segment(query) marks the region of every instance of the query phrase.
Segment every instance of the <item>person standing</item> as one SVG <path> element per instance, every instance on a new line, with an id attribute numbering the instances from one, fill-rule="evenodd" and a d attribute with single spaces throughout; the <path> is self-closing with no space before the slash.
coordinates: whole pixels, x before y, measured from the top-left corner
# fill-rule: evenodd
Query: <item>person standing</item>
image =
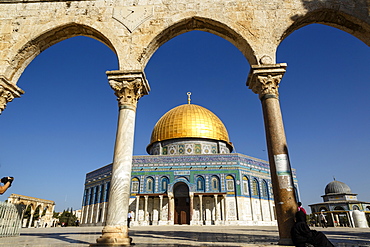
<path id="1" fill-rule="evenodd" d="M 128 214 L 127 220 L 127 224 L 128 228 L 130 228 L 130 224 L 132 217 L 132 211 L 129 211 Z"/>
<path id="2" fill-rule="evenodd" d="M 322 211 L 321 214 L 319 216 L 321 224 L 323 228 L 327 228 L 328 226 L 327 225 L 327 221 L 325 216 Z"/>

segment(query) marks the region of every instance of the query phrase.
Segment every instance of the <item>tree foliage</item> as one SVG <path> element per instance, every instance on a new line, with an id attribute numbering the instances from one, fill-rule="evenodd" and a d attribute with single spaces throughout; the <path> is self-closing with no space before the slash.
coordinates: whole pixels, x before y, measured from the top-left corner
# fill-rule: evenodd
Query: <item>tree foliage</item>
<path id="1" fill-rule="evenodd" d="M 60 224 L 66 223 L 64 224 L 67 226 L 75 226 L 76 224 L 77 218 L 75 214 L 73 214 L 73 211 L 71 207 L 70 212 L 67 208 L 67 210 L 63 210 L 62 214 L 58 217 L 59 219 Z"/>

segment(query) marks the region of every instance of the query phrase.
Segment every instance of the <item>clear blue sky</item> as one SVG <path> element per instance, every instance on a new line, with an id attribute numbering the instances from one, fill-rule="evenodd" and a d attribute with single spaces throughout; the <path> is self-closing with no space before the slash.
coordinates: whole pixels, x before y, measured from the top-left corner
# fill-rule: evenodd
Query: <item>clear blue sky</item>
<path id="1" fill-rule="evenodd" d="M 0 176 L 15 176 L 15 183 L 2 197 L 4 201 L 12 193 L 52 200 L 56 202 L 56 212 L 70 207 L 80 209 L 86 173 L 112 162 L 118 109 L 116 98 L 107 81 L 105 71 L 119 69 L 115 54 L 101 43 L 90 38 L 76 37 L 56 44 L 36 57 L 26 69 L 17 84 L 26 92 L 22 97 L 11 102 L 0 117 L 0 126 L 2 133 L 0 140 Z M 368 181 L 370 172 L 370 73 L 370 50 L 368 46 L 349 34 L 334 28 L 316 24 L 300 29 L 285 39 L 278 48 L 277 61 L 288 63 L 287 71 L 280 85 L 280 99 L 292 167 L 297 170 L 302 201 L 306 209 L 308 204 L 321 202 L 325 186 L 334 178 L 348 184 L 359 200 L 370 201 Z M 214 112 L 224 123 L 237 152 L 267 160 L 267 154 L 261 105 L 257 95 L 245 86 L 250 66 L 239 50 L 226 40 L 206 32 L 194 31 L 176 37 L 159 48 L 145 68 L 146 75 L 151 87 L 151 93 L 139 100 L 137 112 L 134 155 L 144 155 L 155 123 L 166 112 L 176 106 L 187 103 L 186 92 L 192 92 L 192 103 L 201 105 Z"/>

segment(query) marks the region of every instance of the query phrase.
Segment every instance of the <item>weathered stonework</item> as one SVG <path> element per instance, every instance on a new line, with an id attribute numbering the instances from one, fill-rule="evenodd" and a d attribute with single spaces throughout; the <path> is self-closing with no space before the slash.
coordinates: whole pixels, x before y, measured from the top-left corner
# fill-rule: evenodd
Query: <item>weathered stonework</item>
<path id="1" fill-rule="evenodd" d="M 141 71 L 130 71 L 126 72 L 116 71 L 107 71 L 108 79 L 109 83 L 111 87 L 115 92 L 115 94 L 118 98 L 119 106 L 122 107 L 131 107 L 132 109 L 136 109 L 137 101 L 143 96 L 148 94 L 150 90 L 149 84 L 148 84 L 144 75 Z"/>
<path id="2" fill-rule="evenodd" d="M 248 75 L 247 85 L 254 93 L 258 94 L 261 99 L 267 95 L 272 96 L 278 98 L 279 94 L 278 89 L 280 82 L 286 70 L 287 64 L 281 63 L 282 64 L 266 65 L 252 65 L 249 76 Z"/>
<path id="3" fill-rule="evenodd" d="M 0 77 L 0 115 L 2 112 L 6 107 L 7 103 L 12 101 L 15 97 L 21 97 L 19 96 L 25 92 L 19 88 L 15 85 L 8 83 L 7 80 L 2 77 Z"/>
<path id="4" fill-rule="evenodd" d="M 274 0 L 270 1 L 244 0 L 229 1 L 219 0 L 199 1 L 171 0 L 157 0 L 127 1 L 118 0 L 106 1 L 101 0 L 89 1 L 49 1 L 37 0 L 31 1 L 1 0 L 0 5 L 0 75 L 14 85 L 28 64 L 41 52 L 51 46 L 65 39 L 79 35 L 95 38 L 105 44 L 116 52 L 120 66 L 119 70 L 142 70 L 156 49 L 172 38 L 187 31 L 196 30 L 207 31 L 220 36 L 232 42 L 244 55 L 251 65 L 256 65 L 269 63 L 275 64 L 276 50 L 282 40 L 300 27 L 313 23 L 321 23 L 336 27 L 352 34 L 370 45 L 370 31 L 369 2 L 364 0 L 292 0 L 286 1 Z"/>
<path id="5" fill-rule="evenodd" d="M 276 63 L 276 51 L 281 41 L 297 29 L 312 23 L 319 23 L 335 27 L 345 31 L 358 38 L 366 44 L 370 46 L 370 0 L 206 0 L 92 0 L 81 1 L 45 0 L 0 0 L 0 112 L 5 109 L 7 103 L 24 93 L 16 85 L 20 76 L 31 61 L 45 49 L 63 40 L 80 35 L 90 37 L 102 42 L 116 53 L 122 75 L 126 73 L 133 77 L 128 80 L 117 80 L 108 73 L 108 79 L 119 100 L 120 106 L 112 179 L 114 188 L 108 210 L 107 225 L 103 231 L 103 236 L 98 241 L 99 246 L 122 246 L 130 244 L 126 222 L 129 193 L 129 181 L 131 166 L 136 102 L 141 96 L 147 94 L 149 90 L 143 71 L 150 58 L 161 45 L 178 35 L 193 30 L 207 31 L 228 40 L 237 47 L 250 63 L 252 70 L 248 83 L 252 90 L 260 96 L 264 112 L 266 131 L 271 169 L 271 174 L 275 173 L 274 157 L 287 156 L 287 148 L 278 99 L 278 87 L 282 74 L 274 69 L 263 74 L 257 71 L 266 67 L 274 67 Z M 292 221 L 293 211 L 297 207 L 290 191 L 284 191 L 279 195 L 275 193 L 280 191 L 278 178 L 273 178 L 274 192 L 279 204 L 288 205 L 277 207 L 278 215 L 288 215 L 288 220 L 283 219 L 285 225 L 279 225 L 280 243 L 289 243 L 289 231 Z M 169 196 L 169 208 L 174 207 L 173 197 Z M 129 73 L 136 70 L 140 77 Z"/>

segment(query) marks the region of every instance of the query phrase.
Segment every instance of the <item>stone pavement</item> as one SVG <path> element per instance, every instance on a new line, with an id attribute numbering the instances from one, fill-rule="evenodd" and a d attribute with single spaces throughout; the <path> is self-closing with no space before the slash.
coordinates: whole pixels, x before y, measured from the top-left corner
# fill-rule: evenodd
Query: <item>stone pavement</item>
<path id="1" fill-rule="evenodd" d="M 165 247 L 178 246 L 180 247 L 189 246 L 277 246 L 278 236 L 277 227 L 273 227 L 231 226 L 142 226 L 130 228 L 130 234 L 136 246 L 141 246 L 145 247 L 150 246 L 154 247 L 167 246 Z M 59 227 L 57 228 L 27 228 L 21 229 L 21 235 L 17 237 L 0 238 L 0 246 L 15 247 L 27 246 L 42 247 L 52 247 L 77 246 L 75 247 L 89 246 L 89 243 L 95 243 L 96 239 L 100 236 L 102 227 Z M 370 247 L 370 229 L 348 228 L 310 228 L 324 232 L 331 241 L 338 247 Z"/>

